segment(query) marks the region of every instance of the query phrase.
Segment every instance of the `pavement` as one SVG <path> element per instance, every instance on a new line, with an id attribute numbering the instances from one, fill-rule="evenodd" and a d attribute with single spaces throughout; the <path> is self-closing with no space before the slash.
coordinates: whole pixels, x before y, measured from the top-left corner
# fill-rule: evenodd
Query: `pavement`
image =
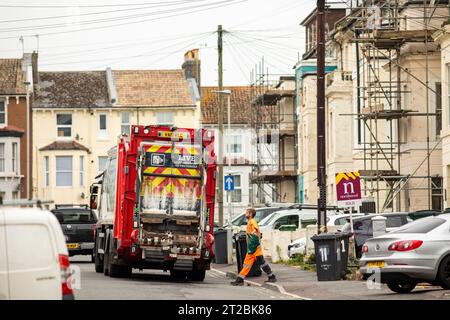
<path id="1" fill-rule="evenodd" d="M 295 299 L 310 300 L 314 300 L 318 299 L 323 300 L 433 300 L 437 299 L 441 300 L 445 299 L 450 300 L 450 290 L 444 290 L 440 287 L 425 285 L 419 285 L 415 290 L 408 294 L 398 294 L 389 290 L 386 285 L 379 284 L 379 287 L 368 286 L 366 281 L 349 280 L 331 281 L 318 281 L 315 272 L 302 270 L 298 267 L 289 266 L 280 264 L 270 264 L 273 272 L 277 277 L 278 281 L 275 283 L 264 283 L 268 279 L 264 273 L 259 277 L 250 277 L 246 279 L 246 285 L 266 288 Z M 220 273 L 231 280 L 235 278 L 237 274 L 237 268 L 235 264 L 213 264 L 212 269 Z"/>

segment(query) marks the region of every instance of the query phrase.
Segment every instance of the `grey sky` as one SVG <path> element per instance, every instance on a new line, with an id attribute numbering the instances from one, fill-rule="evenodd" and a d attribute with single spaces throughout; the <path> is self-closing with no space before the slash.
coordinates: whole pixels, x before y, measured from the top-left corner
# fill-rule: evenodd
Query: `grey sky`
<path id="1" fill-rule="evenodd" d="M 224 50 L 224 85 L 245 85 L 249 83 L 250 71 L 264 54 L 266 64 L 271 74 L 293 74 L 292 66 L 296 63 L 298 52 L 304 53 L 304 30 L 298 24 L 315 6 L 315 0 L 279 0 L 275 1 L 259 0 L 104 0 L 52 0 L 48 1 L 18 0 L 0 0 L 0 6 L 63 6 L 59 8 L 34 8 L 0 7 L 0 58 L 20 57 L 23 50 L 19 36 L 39 34 L 40 70 L 100 70 L 109 66 L 116 69 L 175 69 L 181 66 L 184 51 L 199 47 L 202 64 L 202 85 L 217 85 L 217 34 L 213 33 L 217 28 L 217 24 L 222 24 L 224 29 L 231 32 L 225 35 Z M 35 37 L 24 37 L 25 51 L 36 50 L 37 42 Z M 85 7 L 97 5 L 106 5 L 103 7 Z M 128 4 L 146 4 L 138 6 L 132 6 Z M 101 23 L 96 22 L 104 19 L 110 19 Z M 71 30 L 80 30 L 76 32 L 66 32 Z M 39 20 L 25 20 L 39 18 Z"/>

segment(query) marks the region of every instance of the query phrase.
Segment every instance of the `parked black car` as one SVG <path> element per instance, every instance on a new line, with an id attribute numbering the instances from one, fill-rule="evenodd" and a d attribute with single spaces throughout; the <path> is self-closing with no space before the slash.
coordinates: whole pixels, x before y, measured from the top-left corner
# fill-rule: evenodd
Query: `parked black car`
<path id="1" fill-rule="evenodd" d="M 56 205 L 52 212 L 56 217 L 60 223 L 66 239 L 67 247 L 69 252 L 69 256 L 80 255 L 91 255 L 91 259 L 93 259 L 94 238 L 93 229 L 97 221 L 97 218 L 91 209 L 87 205 L 83 206 L 69 205 Z"/>
<path id="2" fill-rule="evenodd" d="M 353 225 L 355 241 L 356 253 L 357 258 L 360 258 L 362 254 L 361 250 L 366 240 L 373 238 L 372 218 L 376 216 L 383 216 L 387 218 L 386 223 L 386 229 L 388 232 L 400 227 L 412 221 L 407 212 L 401 213 L 388 213 L 372 214 L 360 217 L 353 218 Z M 340 231 L 343 232 L 350 233 L 351 231 L 350 224 L 349 222 L 344 225 Z"/>

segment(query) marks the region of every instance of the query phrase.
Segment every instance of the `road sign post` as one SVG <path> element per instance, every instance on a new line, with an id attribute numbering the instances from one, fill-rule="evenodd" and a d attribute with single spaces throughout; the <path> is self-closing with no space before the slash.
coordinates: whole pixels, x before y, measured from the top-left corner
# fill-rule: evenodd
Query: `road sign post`
<path id="1" fill-rule="evenodd" d="M 354 172 L 345 172 L 336 174 L 336 191 L 337 201 L 338 207 L 349 208 L 350 218 L 350 225 L 352 236 L 350 239 L 350 251 L 349 258 L 352 259 L 355 257 L 354 237 L 353 236 L 354 231 L 353 226 L 353 218 L 352 214 L 355 207 L 358 213 L 361 202 L 361 192 L 360 175 L 358 171 Z"/>

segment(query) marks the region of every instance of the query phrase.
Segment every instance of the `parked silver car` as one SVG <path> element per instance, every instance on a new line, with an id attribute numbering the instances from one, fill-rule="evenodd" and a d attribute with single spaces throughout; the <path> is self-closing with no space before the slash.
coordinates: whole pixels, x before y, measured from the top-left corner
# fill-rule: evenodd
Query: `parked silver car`
<path id="1" fill-rule="evenodd" d="M 381 283 L 386 283 L 391 290 L 398 293 L 407 293 L 413 290 L 419 281 L 441 286 L 445 289 L 450 289 L 450 214 L 440 214 L 442 215 L 424 218 L 405 225 L 392 232 L 366 241 L 362 249 L 362 257 L 360 261 L 360 271 L 366 278 L 378 271 Z"/>

